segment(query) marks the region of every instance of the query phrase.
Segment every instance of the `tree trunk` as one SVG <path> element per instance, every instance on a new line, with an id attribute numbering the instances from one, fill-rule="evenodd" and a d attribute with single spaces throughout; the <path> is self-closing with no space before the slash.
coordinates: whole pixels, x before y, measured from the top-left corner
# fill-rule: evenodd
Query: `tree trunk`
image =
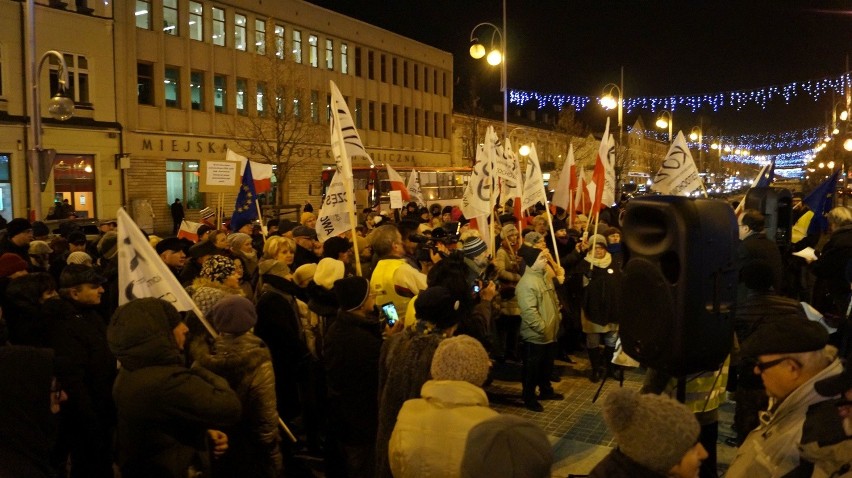
<path id="1" fill-rule="evenodd" d="M 286 183 L 287 176 L 287 172 L 285 168 L 279 167 L 276 171 L 277 192 L 276 197 L 276 205 L 281 206 L 289 203 L 289 188 Z"/>

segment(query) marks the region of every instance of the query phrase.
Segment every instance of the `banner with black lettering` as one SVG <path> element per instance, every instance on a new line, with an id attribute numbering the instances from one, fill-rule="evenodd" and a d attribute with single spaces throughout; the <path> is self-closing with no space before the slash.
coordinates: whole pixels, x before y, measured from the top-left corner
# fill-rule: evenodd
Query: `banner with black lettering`
<path id="1" fill-rule="evenodd" d="M 689 196 L 695 191 L 702 188 L 702 182 L 696 166 L 683 134 L 679 131 L 666 156 L 654 180 L 653 190 L 664 195 Z"/>
<path id="2" fill-rule="evenodd" d="M 526 168 L 523 186 L 522 206 L 523 210 L 532 207 L 539 203 L 546 206 L 547 200 L 542 172 L 534 144 L 533 143 L 526 163 Z"/>
<path id="3" fill-rule="evenodd" d="M 352 229 L 347 202 L 348 197 L 343 176 L 340 172 L 335 172 L 323 201 L 316 224 L 316 230 L 319 242 L 323 242 L 327 239 L 348 231 Z"/>
<path id="4" fill-rule="evenodd" d="M 494 184 L 492 173 L 493 165 L 493 157 L 496 151 L 496 134 L 490 125 L 486 131 L 484 141 L 477 149 L 473 170 L 462 199 L 461 210 L 466 218 L 473 218 L 482 216 L 487 217 L 492 213 L 490 203 L 493 192 Z"/>

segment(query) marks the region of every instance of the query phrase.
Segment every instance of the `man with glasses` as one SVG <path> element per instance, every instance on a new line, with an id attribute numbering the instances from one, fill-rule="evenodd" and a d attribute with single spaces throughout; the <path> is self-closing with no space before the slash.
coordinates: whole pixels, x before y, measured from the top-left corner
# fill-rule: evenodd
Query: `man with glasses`
<path id="1" fill-rule="evenodd" d="M 799 447 L 806 424 L 806 417 L 810 418 L 809 408 L 829 399 L 818 394 L 814 389 L 814 384 L 820 380 L 840 374 L 843 366 L 836 357 L 836 348 L 827 345 L 828 333 L 822 325 L 793 315 L 780 315 L 767 318 L 756 326 L 754 331 L 743 344 L 740 355 L 754 360 L 753 373 L 760 376 L 770 399 L 768 410 L 760 412 L 760 425 L 750 433 L 740 448 L 727 473 L 728 478 L 766 478 L 783 476 L 799 466 L 801 452 Z"/>

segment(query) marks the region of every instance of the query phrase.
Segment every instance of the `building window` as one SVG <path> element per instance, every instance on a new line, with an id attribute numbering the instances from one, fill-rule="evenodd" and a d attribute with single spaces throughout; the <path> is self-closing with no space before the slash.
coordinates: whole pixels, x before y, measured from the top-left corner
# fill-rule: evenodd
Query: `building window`
<path id="1" fill-rule="evenodd" d="M 244 116 L 247 115 L 247 80 L 242 78 L 237 78 L 236 83 L 236 107 L 237 113 Z"/>
<path id="2" fill-rule="evenodd" d="M 151 30 L 151 4 L 150 0 L 136 0 L 135 19 L 136 27 L 148 30 Z"/>
<path id="3" fill-rule="evenodd" d="M 225 46 L 226 39 L 225 36 L 225 13 L 224 9 L 212 7 L 212 36 L 211 38 L 214 45 Z"/>
<path id="4" fill-rule="evenodd" d="M 449 139 L 450 135 L 451 128 L 450 123 L 450 119 L 449 115 L 445 113 L 443 116 L 444 133 L 443 136 L 444 139 Z"/>
<path id="5" fill-rule="evenodd" d="M 439 128 L 439 113 L 435 112 L 433 114 L 433 127 L 432 131 L 434 137 L 440 137 Z"/>
<path id="6" fill-rule="evenodd" d="M 266 24 L 265 20 L 257 19 L 255 21 L 255 51 L 261 55 L 265 55 L 266 39 L 266 33 L 265 28 Z"/>
<path id="7" fill-rule="evenodd" d="M 403 86 L 406 88 L 410 87 L 409 86 L 409 78 L 408 63 L 407 61 L 403 61 Z"/>
<path id="8" fill-rule="evenodd" d="M 386 55 L 382 54 L 381 56 L 380 54 L 380 76 L 381 82 L 387 82 L 386 71 Z"/>
<path id="9" fill-rule="evenodd" d="M 276 57 L 283 60 L 285 57 L 285 40 L 284 42 L 285 31 L 284 26 L 280 25 L 275 25 L 274 32 L 275 37 L 275 41 Z"/>
<path id="10" fill-rule="evenodd" d="M 369 100 L 368 105 L 368 130 L 376 130 L 375 123 L 375 102 Z"/>
<path id="11" fill-rule="evenodd" d="M 204 72 L 196 71 L 191 72 L 190 85 L 190 89 L 191 109 L 199 111 L 204 111 Z"/>
<path id="12" fill-rule="evenodd" d="M 355 104 L 355 124 L 356 128 L 361 129 L 362 127 L 362 100 L 357 98 L 356 97 Z"/>
<path id="13" fill-rule="evenodd" d="M 309 35 L 309 62 L 312 67 L 317 68 L 318 66 L 318 37 L 315 35 Z"/>
<path id="14" fill-rule="evenodd" d="M 68 77 L 67 91 L 77 104 L 90 104 L 89 86 L 88 62 L 86 56 L 64 53 L 63 56 L 66 64 Z M 58 76 L 59 72 L 59 64 L 55 57 L 56 56 L 50 55 L 50 88 L 51 94 L 55 94 L 59 88 Z"/>
<path id="15" fill-rule="evenodd" d="M 301 36 L 301 32 L 297 30 L 293 30 L 293 42 L 292 49 L 293 57 L 295 62 L 301 64 L 302 62 L 302 51 Z"/>
<path id="16" fill-rule="evenodd" d="M 149 63 L 137 63 L 137 104 L 154 105 L 153 78 L 153 65 Z"/>
<path id="17" fill-rule="evenodd" d="M 362 75 L 362 70 L 361 59 L 362 55 L 361 48 L 359 47 L 355 47 L 355 76 L 357 77 L 361 77 Z"/>
<path id="18" fill-rule="evenodd" d="M 258 82 L 256 86 L 256 105 L 257 115 L 260 117 L 264 117 L 267 115 L 265 93 L 266 95 L 266 84 L 263 82 Z"/>
<path id="19" fill-rule="evenodd" d="M 428 111 L 424 111 L 425 115 L 423 120 L 424 130 L 424 136 L 430 136 L 430 112 Z"/>
<path id="20" fill-rule="evenodd" d="M 340 54 L 341 74 L 348 74 L 348 45 L 345 43 L 341 43 Z"/>
<path id="21" fill-rule="evenodd" d="M 329 71 L 334 69 L 334 55 L 333 40 L 329 39 L 326 39 L 326 67 Z"/>
<path id="22" fill-rule="evenodd" d="M 418 64 L 414 64 L 414 72 L 413 87 L 415 90 L 419 90 L 420 86 L 419 85 L 419 81 L 420 69 Z"/>
<path id="23" fill-rule="evenodd" d="M 188 25 L 189 35 L 192 40 L 203 41 L 204 36 L 203 33 L 203 6 L 200 2 L 190 1 L 189 4 L 189 18 Z"/>
<path id="24" fill-rule="evenodd" d="M 332 115 L 331 106 L 331 94 L 327 94 L 326 109 L 326 122 L 329 123 L 331 122 L 331 113 Z M 345 96 L 344 100 L 347 104 L 349 99 Z"/>
<path id="25" fill-rule="evenodd" d="M 199 192 L 199 162 L 192 160 L 183 161 L 179 160 L 166 160 L 166 194 L 167 202 L 173 201 L 176 198 L 180 198 L 187 209 L 197 209 L 201 207 L 201 196 Z"/>
<path id="26" fill-rule="evenodd" d="M 11 154 L 7 153 L 0 153 L 0 215 L 7 221 L 11 221 L 14 216 L 12 206 L 12 189 L 10 181 L 10 160 Z"/>
<path id="27" fill-rule="evenodd" d="M 447 74 L 446 72 L 442 72 L 442 87 L 443 85 L 442 92 L 443 96 L 448 96 L 447 81 Z"/>
<path id="28" fill-rule="evenodd" d="M 434 94 L 438 94 L 438 74 L 437 70 L 433 70 L 433 81 L 432 86 Z"/>
<path id="29" fill-rule="evenodd" d="M 284 114 L 285 110 L 285 104 L 286 92 L 284 86 L 278 85 L 275 92 L 275 96 L 276 114 L 280 116 Z"/>
<path id="30" fill-rule="evenodd" d="M 314 123 L 319 123 L 319 102 L 318 104 L 319 98 L 319 92 L 316 90 L 311 90 L 310 97 L 310 107 L 311 121 Z"/>
<path id="31" fill-rule="evenodd" d="M 394 85 L 398 85 L 398 62 L 396 57 L 392 58 L 392 66 L 391 64 L 392 72 L 392 84 Z"/>
<path id="32" fill-rule="evenodd" d="M 388 131 L 387 118 L 387 104 L 383 102 L 380 106 L 381 122 L 381 131 L 385 132 Z"/>
<path id="33" fill-rule="evenodd" d="M 297 118 L 301 118 L 301 89 L 296 89 L 294 98 L 293 99 L 293 115 Z"/>
<path id="34" fill-rule="evenodd" d="M 163 31 L 168 34 L 173 35 L 178 35 L 178 19 L 177 0 L 163 0 Z"/>
<path id="35" fill-rule="evenodd" d="M 368 65 L 368 79 L 373 80 L 375 79 L 374 72 L 374 52 L 372 51 L 368 51 L 368 56 L 367 61 Z"/>
<path id="36" fill-rule="evenodd" d="M 180 107 L 180 73 L 178 67 L 171 67 L 167 66 L 165 69 L 165 76 L 164 80 L 165 86 L 165 102 L 167 107 L 178 108 Z"/>
<path id="37" fill-rule="evenodd" d="M 421 110 L 419 109 L 415 109 L 414 118 L 414 134 L 416 135 L 420 135 L 421 133 L 420 124 Z"/>
<path id="38" fill-rule="evenodd" d="M 246 16 L 241 14 L 235 14 L 234 17 L 235 24 L 235 28 L 234 47 L 238 50 L 245 51 L 247 47 L 246 46 Z"/>
<path id="39" fill-rule="evenodd" d="M 219 113 L 223 113 L 227 112 L 227 95 L 226 91 L 227 85 L 227 77 L 222 75 L 214 75 L 214 110 Z"/>
<path id="40" fill-rule="evenodd" d="M 404 107 L 403 129 L 404 134 L 410 134 L 410 108 L 408 107 Z"/>
<path id="41" fill-rule="evenodd" d="M 393 133 L 400 133 L 400 127 L 399 127 L 401 120 L 400 113 L 400 109 L 398 105 L 393 105 L 393 116 L 392 120 L 393 124 Z"/>
<path id="42" fill-rule="evenodd" d="M 424 67 L 424 79 L 423 84 L 425 93 L 428 93 L 430 88 L 429 87 L 429 69 L 428 67 Z"/>

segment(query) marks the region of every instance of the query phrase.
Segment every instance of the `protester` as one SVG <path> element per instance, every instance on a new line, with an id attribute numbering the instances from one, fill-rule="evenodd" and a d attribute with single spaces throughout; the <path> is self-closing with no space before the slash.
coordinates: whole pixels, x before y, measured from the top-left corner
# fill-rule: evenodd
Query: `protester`
<path id="1" fill-rule="evenodd" d="M 186 244 L 182 239 L 174 238 L 166 238 L 159 242 L 156 247 L 156 252 L 176 278 L 180 277 L 181 271 L 185 265 L 187 258 L 185 248 Z"/>
<path id="2" fill-rule="evenodd" d="M 518 352 L 519 348 L 519 338 L 521 319 L 516 293 L 516 287 L 525 265 L 522 258 L 517 254 L 520 236 L 516 226 L 510 222 L 503 226 L 499 236 L 501 241 L 495 257 L 494 263 L 500 285 L 500 315 L 494 320 L 493 337 L 493 355 L 499 363 L 508 360 L 518 361 L 520 357 Z"/>
<path id="3" fill-rule="evenodd" d="M 54 251 L 47 242 L 39 240 L 35 240 L 30 243 L 28 250 L 30 258 L 30 269 L 34 272 L 48 272 L 50 268 L 50 256 Z"/>
<path id="4" fill-rule="evenodd" d="M 27 345 L 39 347 L 46 347 L 47 329 L 47 318 L 42 307 L 47 300 L 57 297 L 56 284 L 50 275 L 44 272 L 37 272 L 20 277 L 11 281 L 6 289 L 6 297 L 3 303 L 2 315 L 8 325 L 10 343 L 20 345 Z"/>
<path id="5" fill-rule="evenodd" d="M 843 373 L 815 382 L 815 391 L 825 397 L 841 397 L 836 401 L 830 400 L 811 407 L 808 411 L 806 422 L 815 425 L 804 428 L 801 443 L 802 451 L 800 469 L 807 473 L 813 469 L 813 477 L 852 478 L 852 353 L 846 359 L 845 369 Z"/>
<path id="6" fill-rule="evenodd" d="M 302 225 L 296 227 L 292 230 L 292 234 L 297 246 L 295 253 L 295 257 L 292 266 L 294 270 L 302 265 L 310 263 L 318 263 L 320 258 L 314 252 L 317 241 L 317 235 L 315 230 Z"/>
<path id="7" fill-rule="evenodd" d="M 197 364 L 186 369 L 182 354 L 188 329 L 172 305 L 162 299 L 144 298 L 134 300 L 119 308 L 111 320 L 108 332 L 109 345 L 121 365 L 113 392 L 118 412 L 117 443 L 117 462 L 123 478 L 183 478 L 193 476 L 209 476 L 208 440 L 212 445 L 214 456 L 221 456 L 228 449 L 228 437 L 217 429 L 239 421 L 241 410 L 240 400 L 224 379 Z"/>
<path id="8" fill-rule="evenodd" d="M 762 269 L 771 274 L 770 279 L 773 290 L 777 293 L 782 293 L 781 287 L 783 282 L 783 268 L 781 255 L 777 244 L 766 236 L 764 232 L 765 224 L 765 216 L 759 211 L 752 209 L 747 209 L 739 218 L 739 236 L 741 240 L 737 253 L 737 261 L 740 273 L 740 282 L 737 299 L 740 304 L 745 301 L 748 291 L 741 276 L 758 263 L 767 265 Z"/>
<path id="9" fill-rule="evenodd" d="M 826 214 L 830 234 L 828 240 L 822 248 L 818 260 L 810 264 L 810 270 L 816 277 L 812 290 L 812 305 L 826 316 L 831 325 L 838 328 L 838 335 L 848 334 L 846 322 L 842 319 L 846 315 L 850 297 L 850 282 L 847 276 L 847 266 L 852 258 L 852 209 L 842 206 L 837 206 Z"/>
<path id="10" fill-rule="evenodd" d="M 173 229 L 172 234 L 177 235 L 178 231 L 185 216 L 184 208 L 180 200 L 180 198 L 176 198 L 174 202 L 170 206 L 170 211 L 173 223 Z"/>
<path id="11" fill-rule="evenodd" d="M 28 250 L 30 243 L 33 239 L 32 227 L 29 221 L 23 218 L 14 218 L 6 224 L 5 235 L 0 236 L 0 254 L 5 253 L 12 253 L 18 255 L 28 264 L 30 263 Z"/>
<path id="12" fill-rule="evenodd" d="M 498 415 L 474 426 L 468 434 L 461 466 L 461 478 L 546 478 L 551 476 L 551 469 L 553 462 L 553 452 L 547 436 L 538 426 L 522 418 L 510 415 Z"/>
<path id="13" fill-rule="evenodd" d="M 197 278 L 201 271 L 202 266 L 209 256 L 220 254 L 220 250 L 212 243 L 207 240 L 203 240 L 188 248 L 189 258 L 181 269 L 179 278 L 180 282 L 183 286 L 189 286 Z"/>
<path id="14" fill-rule="evenodd" d="M 402 321 L 405 322 L 408 303 L 412 298 L 427 287 L 425 274 L 408 265 L 403 258 L 404 254 L 404 248 L 401 235 L 394 225 L 385 225 L 376 229 L 372 234 L 372 243 L 373 252 L 379 259 L 371 277 L 371 287 L 378 295 L 376 301 L 380 305 L 389 302 L 393 302 Z"/>

